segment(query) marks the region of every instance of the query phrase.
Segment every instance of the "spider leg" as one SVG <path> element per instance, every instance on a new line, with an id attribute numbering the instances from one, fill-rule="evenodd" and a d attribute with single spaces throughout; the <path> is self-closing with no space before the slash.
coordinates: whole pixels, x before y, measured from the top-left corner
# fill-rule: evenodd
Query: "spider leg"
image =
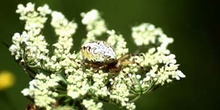
<path id="1" fill-rule="evenodd" d="M 104 69 L 108 67 L 108 65 L 106 64 L 101 65 L 98 63 L 85 63 L 86 66 L 91 67 L 95 69 Z"/>
<path id="2" fill-rule="evenodd" d="M 116 60 L 121 61 L 122 61 L 130 57 L 132 55 L 129 54 L 127 54 L 122 56 L 118 59 Z"/>
<path id="3" fill-rule="evenodd" d="M 119 63 L 122 65 L 134 64 L 136 62 L 128 61 L 123 61 Z"/>
<path id="4" fill-rule="evenodd" d="M 100 65 L 93 63 L 89 63 L 85 62 L 84 64 L 87 66 L 95 68 L 99 68 L 100 66 Z"/>
<path id="5" fill-rule="evenodd" d="M 101 66 L 99 66 L 99 69 L 103 69 L 109 67 L 107 66 L 109 65 L 105 64 Z"/>
<path id="6" fill-rule="evenodd" d="M 130 61 L 124 60 L 132 56 L 143 56 L 143 54 L 128 54 L 126 55 L 125 55 L 121 57 L 118 59 L 118 64 L 117 62 L 116 67 L 120 67 L 124 65 L 135 64 L 138 66 L 140 66 L 140 64 L 139 63 L 132 61 Z M 142 67 L 141 66 L 141 68 L 142 68 Z"/>
<path id="7" fill-rule="evenodd" d="M 144 56 L 141 54 L 128 54 L 121 56 L 118 60 L 118 61 L 122 61 L 132 56 Z"/>

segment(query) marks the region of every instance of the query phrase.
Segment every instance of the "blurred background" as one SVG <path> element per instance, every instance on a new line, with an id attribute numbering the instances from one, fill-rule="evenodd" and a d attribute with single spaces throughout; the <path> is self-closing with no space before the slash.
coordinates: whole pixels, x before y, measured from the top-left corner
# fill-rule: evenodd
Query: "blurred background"
<path id="1" fill-rule="evenodd" d="M 186 76 L 186 78 L 181 80 L 164 86 L 149 94 L 145 94 L 136 102 L 137 110 L 208 110 L 219 110 L 220 108 L 219 102 L 220 98 L 220 74 L 219 70 L 220 66 L 220 50 L 219 46 L 220 34 L 219 21 L 220 13 L 220 9 L 217 9 L 220 5 L 211 0 L 129 0 L 112 0 L 106 1 L 102 0 L 32 0 L 38 6 L 45 3 L 49 4 L 51 9 L 61 11 L 70 20 L 74 19 L 79 24 L 79 28 L 74 36 L 74 42 L 77 50 L 81 42 L 79 41 L 86 35 L 84 26 L 80 22 L 81 20 L 80 13 L 88 11 L 94 8 L 99 10 L 108 25 L 109 29 L 114 29 L 119 33 L 123 35 L 129 43 L 131 48 L 133 44 L 131 36 L 131 27 L 139 24 L 143 22 L 148 22 L 153 24 L 157 27 L 161 27 L 167 35 L 174 38 L 174 43 L 169 46 L 169 50 L 177 56 L 177 60 L 180 65 L 180 68 Z M 23 88 L 28 87 L 29 78 L 18 64 L 14 61 L 7 48 L 0 44 L 0 84 L 5 81 L 8 86 L 0 88 L 0 110 L 24 110 L 29 102 L 20 92 Z M 11 44 L 11 38 L 15 32 L 22 32 L 24 22 L 19 21 L 19 16 L 15 13 L 18 3 L 26 4 L 29 0 L 3 0 L 0 5 L 0 40 L 8 44 Z M 55 39 L 50 34 L 53 30 L 50 28 L 45 31 L 48 41 Z M 114 105 L 109 105 L 104 108 L 107 110 L 115 109 Z"/>

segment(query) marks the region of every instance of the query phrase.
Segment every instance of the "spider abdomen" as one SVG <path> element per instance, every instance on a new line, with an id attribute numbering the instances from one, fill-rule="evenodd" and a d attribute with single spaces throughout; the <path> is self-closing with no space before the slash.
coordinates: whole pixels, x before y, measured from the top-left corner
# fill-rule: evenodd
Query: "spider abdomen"
<path id="1" fill-rule="evenodd" d="M 111 47 L 111 46 L 106 43 L 103 41 L 96 41 L 94 42 L 86 43 L 82 46 L 81 51 L 83 55 L 84 59 L 92 62 L 110 62 L 116 59 L 116 55 L 114 51 Z"/>

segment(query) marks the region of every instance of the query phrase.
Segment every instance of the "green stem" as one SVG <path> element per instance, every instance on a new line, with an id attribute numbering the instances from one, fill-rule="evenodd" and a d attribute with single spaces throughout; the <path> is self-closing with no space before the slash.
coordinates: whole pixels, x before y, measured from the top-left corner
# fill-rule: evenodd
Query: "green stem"
<path id="1" fill-rule="evenodd" d="M 133 98 L 130 102 L 134 102 L 138 99 L 139 99 L 141 95 L 136 96 L 138 97 Z"/>

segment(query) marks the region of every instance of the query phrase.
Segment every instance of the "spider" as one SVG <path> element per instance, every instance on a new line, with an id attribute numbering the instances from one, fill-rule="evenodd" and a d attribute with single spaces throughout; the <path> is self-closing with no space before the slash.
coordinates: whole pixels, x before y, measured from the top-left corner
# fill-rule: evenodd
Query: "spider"
<path id="1" fill-rule="evenodd" d="M 124 55 L 121 57 L 117 59 L 116 58 L 116 54 L 112 47 L 105 42 L 103 41 L 95 41 L 93 42 L 86 43 L 81 47 L 81 51 L 85 62 L 84 62 L 86 66 L 93 67 L 91 68 L 106 70 L 112 72 L 120 72 L 122 68 L 122 66 L 130 64 L 134 63 L 130 61 L 126 61 L 124 60 L 130 57 L 130 56 L 134 56 L 134 54 L 128 54 Z"/>

